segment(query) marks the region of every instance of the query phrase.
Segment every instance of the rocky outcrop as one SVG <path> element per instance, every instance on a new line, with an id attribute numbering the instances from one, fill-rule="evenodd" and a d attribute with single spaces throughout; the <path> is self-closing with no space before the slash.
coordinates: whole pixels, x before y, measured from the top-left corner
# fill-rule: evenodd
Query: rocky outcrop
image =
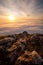
<path id="1" fill-rule="evenodd" d="M 20 65 L 18 64 L 23 65 L 34 65 L 32 64 L 37 65 L 41 65 L 42 61 L 43 61 L 40 55 L 35 51 L 29 52 L 30 51 L 25 51 L 24 54 L 21 55 L 17 60 L 15 65 Z"/>
<path id="2" fill-rule="evenodd" d="M 31 36 L 31 41 L 33 42 L 37 42 L 35 43 L 40 42 L 40 38 L 38 34 L 34 34 Z"/>
<path id="3" fill-rule="evenodd" d="M 32 63 L 35 64 L 41 65 L 42 61 L 42 59 L 40 55 L 35 51 L 32 51 Z"/>
<path id="4" fill-rule="evenodd" d="M 14 35 L 7 36 L 4 38 L 0 40 L 0 65 L 30 65 L 34 64 L 34 65 L 38 64 L 39 65 L 43 64 L 43 42 L 42 44 L 43 40 L 43 36 L 41 35 L 40 37 L 38 34 L 34 34 L 30 35 L 25 31 L 24 32 L 20 34 L 16 34 L 13 36 Z"/>

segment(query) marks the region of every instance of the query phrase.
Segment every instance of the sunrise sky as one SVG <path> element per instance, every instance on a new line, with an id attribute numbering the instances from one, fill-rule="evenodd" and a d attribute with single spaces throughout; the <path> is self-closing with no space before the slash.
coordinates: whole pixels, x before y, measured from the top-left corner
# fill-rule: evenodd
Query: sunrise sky
<path id="1" fill-rule="evenodd" d="M 32 26 L 32 30 L 35 30 L 36 33 L 36 28 L 38 31 L 43 32 L 41 29 L 42 27 L 41 26 L 43 26 L 42 24 L 43 22 L 38 22 L 38 24 L 40 24 L 40 25 L 36 25 L 36 21 L 35 22 L 33 21 L 33 23 L 32 22 L 28 21 L 29 19 L 36 19 L 37 20 L 38 19 L 39 20 L 39 19 L 42 19 L 43 20 L 43 0 L 0 0 L 0 33 L 11 32 L 11 31 L 14 32 L 14 31 L 12 31 L 13 30 L 15 29 L 17 31 L 18 29 L 21 29 L 22 28 L 22 30 L 24 31 L 23 29 L 25 27 L 27 31 L 28 28 L 27 28 L 29 26 L 31 27 Z M 33 24 L 34 26 L 38 26 L 36 27 L 34 29 Z M 29 30 L 31 30 L 30 28 Z M 39 27 L 37 28 L 37 27 Z M 35 25 L 34 24 L 35 24 Z M 27 26 L 27 27 L 26 26 Z M 23 28 L 22 28 L 23 27 Z M 40 28 L 39 28 L 40 27 Z M 16 29 L 17 29 L 17 30 Z M 19 31 L 20 31 L 20 30 Z"/>
<path id="2" fill-rule="evenodd" d="M 6 19 L 6 16 L 13 15 L 16 17 L 25 17 L 34 18 L 38 18 L 39 19 L 43 17 L 43 0 L 0 0 L 0 17 L 3 17 L 3 15 Z"/>

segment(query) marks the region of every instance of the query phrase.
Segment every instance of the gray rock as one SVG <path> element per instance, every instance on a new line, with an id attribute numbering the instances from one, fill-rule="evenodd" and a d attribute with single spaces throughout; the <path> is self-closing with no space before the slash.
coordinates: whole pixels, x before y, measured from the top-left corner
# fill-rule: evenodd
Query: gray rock
<path id="1" fill-rule="evenodd" d="M 36 34 L 34 34 L 31 36 L 31 40 L 34 42 L 36 42 L 40 41 L 40 37 Z"/>
<path id="2" fill-rule="evenodd" d="M 32 60 L 33 64 L 36 64 L 41 65 L 42 61 L 42 59 L 40 55 L 35 51 L 32 51 L 31 55 L 32 53 Z"/>

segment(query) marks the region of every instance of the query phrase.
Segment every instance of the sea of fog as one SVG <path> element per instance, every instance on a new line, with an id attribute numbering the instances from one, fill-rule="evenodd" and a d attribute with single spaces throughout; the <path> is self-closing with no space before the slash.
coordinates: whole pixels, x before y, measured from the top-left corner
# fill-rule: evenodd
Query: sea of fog
<path id="1" fill-rule="evenodd" d="M 0 37 L 2 35 L 6 35 L 11 34 L 20 33 L 24 31 L 26 31 L 31 34 L 32 33 L 38 33 L 43 34 L 43 20 L 23 20 L 19 21 L 9 22 L 5 23 L 7 22 L 1 22 L 0 20 Z"/>

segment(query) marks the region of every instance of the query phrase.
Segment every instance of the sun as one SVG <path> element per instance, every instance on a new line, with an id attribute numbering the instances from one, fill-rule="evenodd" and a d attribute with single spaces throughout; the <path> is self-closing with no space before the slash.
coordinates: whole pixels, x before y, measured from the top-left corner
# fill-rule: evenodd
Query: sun
<path id="1" fill-rule="evenodd" d="M 16 19 L 15 18 L 13 15 L 10 15 L 9 17 L 8 15 L 8 19 L 12 21 Z"/>

